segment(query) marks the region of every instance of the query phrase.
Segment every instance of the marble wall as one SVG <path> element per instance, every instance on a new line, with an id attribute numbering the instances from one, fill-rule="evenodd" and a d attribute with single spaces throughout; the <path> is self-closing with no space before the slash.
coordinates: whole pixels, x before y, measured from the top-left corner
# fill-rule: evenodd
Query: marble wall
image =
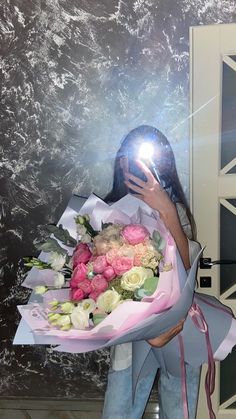
<path id="1" fill-rule="evenodd" d="M 27 300 L 28 291 L 20 287 L 23 272 L 20 260 L 23 256 L 36 254 L 33 242 L 42 234 L 39 226 L 59 220 L 73 191 L 86 196 L 93 191 L 102 196 L 109 190 L 112 177 L 112 162 L 120 141 L 129 130 L 142 123 L 155 125 L 166 134 L 174 148 L 181 179 L 188 194 L 189 152 L 188 129 L 189 107 L 188 91 L 189 73 L 189 25 L 215 24 L 236 22 L 236 5 L 234 0 L 44 0 L 6 0 L 0 4 L 1 62 L 1 79 L 0 192 L 2 233 L 0 255 L 1 266 L 0 361 L 1 374 L 0 383 L 1 396 L 81 398 L 90 396 L 100 398 L 103 394 L 109 360 L 107 351 L 77 356 L 54 353 L 50 348 L 34 347 L 12 347 L 12 339 L 19 320 L 16 305 Z"/>

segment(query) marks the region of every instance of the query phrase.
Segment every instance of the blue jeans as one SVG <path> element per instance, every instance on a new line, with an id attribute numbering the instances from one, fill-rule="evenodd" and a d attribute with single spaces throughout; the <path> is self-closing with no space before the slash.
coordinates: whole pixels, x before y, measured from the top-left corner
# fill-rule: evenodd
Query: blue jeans
<path id="1" fill-rule="evenodd" d="M 152 387 L 155 377 L 154 373 L 140 380 L 137 386 L 134 403 L 132 405 L 132 372 L 131 367 L 117 371 L 110 369 L 108 376 L 107 390 L 106 391 L 102 419 L 141 419 L 145 409 Z M 167 378 L 164 374 L 160 374 L 158 385 L 159 395 L 159 419 L 183 419 L 183 411 L 181 378 L 170 375 Z M 200 368 L 196 368 L 186 365 L 187 396 L 189 409 L 189 419 L 194 419 L 196 414 L 200 373 Z"/>

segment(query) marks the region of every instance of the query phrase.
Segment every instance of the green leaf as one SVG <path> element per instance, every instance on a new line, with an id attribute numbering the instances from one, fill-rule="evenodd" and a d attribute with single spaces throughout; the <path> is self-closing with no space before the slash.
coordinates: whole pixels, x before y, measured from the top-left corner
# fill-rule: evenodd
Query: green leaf
<path id="1" fill-rule="evenodd" d="M 32 258 L 28 257 L 25 257 L 23 258 L 24 262 L 24 266 L 29 267 L 36 267 L 38 269 L 50 269 L 50 265 L 44 262 L 37 258 L 33 257 Z"/>
<path id="2" fill-rule="evenodd" d="M 95 326 L 102 322 L 107 316 L 107 314 L 103 313 L 104 314 L 100 313 L 96 313 L 98 314 L 93 314 L 93 322 Z"/>
<path id="3" fill-rule="evenodd" d="M 134 295 L 135 299 L 139 301 L 143 299 L 142 298 L 152 295 L 152 293 L 144 289 L 146 288 L 142 287 L 140 288 L 135 290 Z"/>
<path id="4" fill-rule="evenodd" d="M 68 246 L 75 247 L 77 243 L 77 241 L 72 237 L 70 235 L 68 231 L 69 230 L 64 229 L 62 225 L 56 226 L 52 224 L 46 226 L 47 230 L 55 236 L 58 240 L 62 241 L 62 243 Z"/>
<path id="5" fill-rule="evenodd" d="M 154 246 L 156 249 L 157 250 L 161 252 L 165 247 L 166 243 L 165 240 L 156 229 L 155 231 L 154 229 L 153 233 L 152 238 L 154 242 Z"/>
<path id="6" fill-rule="evenodd" d="M 146 279 L 143 286 L 145 290 L 146 291 L 152 294 L 149 295 L 152 295 L 155 291 L 156 290 L 159 279 L 158 277 L 151 277 Z"/>
<path id="7" fill-rule="evenodd" d="M 40 242 L 34 245 L 39 250 L 46 252 L 56 252 L 63 255 L 67 254 L 67 251 L 60 246 L 56 240 L 52 238 L 48 238 L 46 242 Z"/>

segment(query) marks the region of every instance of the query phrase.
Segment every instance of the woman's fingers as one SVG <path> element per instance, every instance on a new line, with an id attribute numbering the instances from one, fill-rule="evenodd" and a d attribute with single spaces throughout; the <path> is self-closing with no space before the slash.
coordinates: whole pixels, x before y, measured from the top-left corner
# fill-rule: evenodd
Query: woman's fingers
<path id="1" fill-rule="evenodd" d="M 128 171 L 125 171 L 124 174 L 126 181 L 128 181 L 132 180 L 136 184 L 142 188 L 145 189 L 149 189 L 149 190 L 155 186 L 159 189 L 162 190 L 161 186 L 158 181 L 153 175 L 149 168 L 141 161 L 136 161 L 137 166 L 141 169 L 144 175 L 147 179 L 147 181 L 144 181 L 139 178 Z"/>
<path id="2" fill-rule="evenodd" d="M 127 181 L 132 180 L 136 184 L 142 188 L 145 188 L 147 184 L 148 183 L 144 181 L 137 177 L 131 173 L 130 172 L 126 172 L 125 174 L 125 178 Z"/>
<path id="3" fill-rule="evenodd" d="M 153 181 L 155 182 L 156 180 L 151 171 L 148 167 L 144 162 L 140 160 L 136 160 L 136 163 L 138 167 L 142 170 L 147 179 L 147 182 L 153 182 Z"/>
<path id="4" fill-rule="evenodd" d="M 136 192 L 138 192 L 138 194 L 142 194 L 143 196 L 144 192 L 144 188 L 143 188 L 128 181 L 124 181 L 125 185 L 130 189 Z"/>
<path id="5" fill-rule="evenodd" d="M 182 331 L 184 323 L 185 320 L 183 318 L 177 325 L 166 332 L 155 338 L 148 340 L 149 344 L 155 347 L 161 347 L 168 343 L 170 341 Z"/>

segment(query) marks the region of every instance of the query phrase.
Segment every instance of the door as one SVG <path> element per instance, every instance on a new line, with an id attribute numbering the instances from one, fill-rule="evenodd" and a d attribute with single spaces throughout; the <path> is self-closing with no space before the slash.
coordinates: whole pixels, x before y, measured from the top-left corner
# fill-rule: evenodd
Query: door
<path id="1" fill-rule="evenodd" d="M 214 260 L 225 259 L 236 259 L 236 24 L 193 27 L 190 30 L 191 95 L 191 117 L 190 126 L 191 148 L 191 204 L 197 227 L 199 241 L 205 246 L 204 257 L 210 257 Z M 236 419 L 236 349 L 223 361 L 217 365 L 216 387 L 212 400 L 217 419 Z M 216 265 L 209 269 L 199 269 L 198 279 L 201 284 L 200 291 L 216 296 L 225 304 L 231 307 L 236 315 L 236 265 Z M 208 413 L 205 400 L 204 381 L 204 372 L 202 378 L 198 410 L 198 419 L 208 419 Z"/>

